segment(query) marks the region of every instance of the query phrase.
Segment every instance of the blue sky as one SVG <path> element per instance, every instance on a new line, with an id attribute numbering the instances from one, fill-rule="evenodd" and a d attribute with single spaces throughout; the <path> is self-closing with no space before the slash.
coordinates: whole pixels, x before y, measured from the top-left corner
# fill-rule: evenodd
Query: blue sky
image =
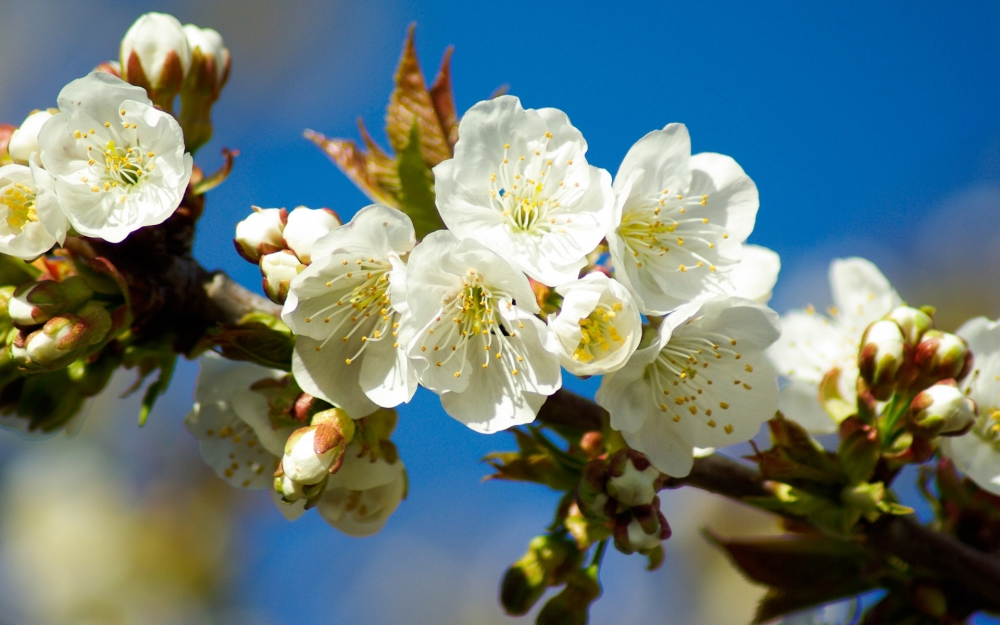
<path id="1" fill-rule="evenodd" d="M 232 79 L 216 109 L 215 140 L 197 156 L 205 170 L 214 170 L 222 146 L 242 151 L 229 182 L 210 194 L 196 247 L 197 258 L 259 289 L 258 270 L 237 257 L 230 242 L 234 226 L 251 206 L 329 206 L 346 218 L 368 202 L 301 133 L 307 127 L 331 136 L 356 137 L 355 118 L 362 115 L 377 138 L 405 28 L 416 21 L 418 49 L 427 72 L 432 75 L 445 45 L 454 44 L 453 75 L 458 106 L 463 111 L 505 82 L 527 107 L 561 107 L 589 141 L 588 161 L 614 172 L 629 146 L 648 131 L 676 121 L 688 124 L 695 150 L 728 153 L 740 163 L 760 188 L 761 208 L 751 241 L 779 251 L 784 265 L 773 305 L 779 310 L 826 298 L 825 266 L 835 256 L 861 254 L 879 262 L 894 282 L 920 288 L 913 268 L 933 267 L 937 252 L 966 269 L 995 253 L 1000 223 L 1000 6 L 994 3 L 864 2 L 432 2 L 372 0 L 362 2 L 80 2 L 94 20 L 50 2 L 0 1 L 5 23 L 22 25 L 0 47 L 0 120 L 17 123 L 32 109 L 51 105 L 61 86 L 117 52 L 117 42 L 133 19 L 146 10 L 162 10 L 222 32 L 234 55 Z M 242 526 L 240 556 L 246 565 L 233 586 L 236 597 L 276 623 L 417 622 L 447 613 L 446 622 L 475 622 L 461 609 L 428 603 L 428 596 L 451 605 L 489 600 L 505 564 L 519 557 L 527 540 L 547 523 L 555 497 L 534 487 L 479 482 L 482 454 L 511 444 L 508 436 L 477 436 L 443 414 L 432 394 L 421 392 L 401 417 L 397 443 L 410 471 L 410 496 L 382 535 L 367 541 L 346 540 L 312 518 L 288 526 L 264 505 Z M 643 574 L 638 560 L 614 557 L 609 564 L 607 597 L 597 607 L 594 623 L 655 622 L 655 614 L 688 601 L 672 587 L 680 573 Z M 171 398 L 153 415 L 178 427 L 193 386 L 193 367 L 182 368 Z M 369 594 L 358 589 L 401 579 L 400 591 Z M 274 591 L 278 571 L 286 573 L 295 591 Z M 981 310 L 998 314 L 996 295 L 987 295 Z M 566 382 L 591 394 L 595 383 Z"/>

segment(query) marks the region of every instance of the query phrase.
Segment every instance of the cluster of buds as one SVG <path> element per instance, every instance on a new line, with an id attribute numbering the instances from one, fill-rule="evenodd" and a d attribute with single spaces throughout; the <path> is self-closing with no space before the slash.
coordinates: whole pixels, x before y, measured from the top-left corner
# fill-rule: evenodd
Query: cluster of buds
<path id="1" fill-rule="evenodd" d="M 258 265 L 262 274 L 264 291 L 272 301 L 282 304 L 287 296 L 290 282 L 311 262 L 313 246 L 322 237 L 341 224 L 340 218 L 333 210 L 326 208 L 314 209 L 300 206 L 289 212 L 283 208 L 264 209 L 253 206 L 253 213 L 237 224 L 234 242 L 237 252 L 247 261 Z"/>
<path id="2" fill-rule="evenodd" d="M 328 477 L 339 470 L 343 462 L 347 445 L 353 440 L 355 433 L 355 422 L 341 409 L 333 408 L 317 413 L 312 417 L 310 425 L 294 431 L 287 440 L 282 458 L 275 476 L 275 490 L 285 502 L 289 503 L 303 499 L 314 503 L 324 489 Z"/>
<path id="3" fill-rule="evenodd" d="M 71 276 L 61 281 L 49 280 L 26 283 L 16 288 L 8 287 L 3 288 L 5 314 L 0 322 L 6 325 L 9 356 L 15 365 L 23 371 L 49 371 L 61 369 L 101 345 L 109 335 L 114 324 L 112 317 L 105 306 L 93 298 L 94 292 L 83 277 Z"/>
<path id="4" fill-rule="evenodd" d="M 563 585 L 581 565 L 585 552 L 579 550 L 573 540 L 564 533 L 538 535 L 529 542 L 527 552 L 506 571 L 500 586 L 500 601 L 507 614 L 514 616 L 521 616 L 528 613 L 549 587 Z"/>
<path id="5" fill-rule="evenodd" d="M 626 555 L 637 552 L 650 557 L 654 567 L 662 560 L 662 541 L 670 537 L 672 531 L 660 509 L 660 501 L 657 493 L 663 487 L 665 476 L 656 469 L 643 454 L 625 447 L 606 457 L 600 457 L 590 462 L 584 467 L 576 494 L 575 508 L 571 509 L 566 525 L 580 544 L 587 544 L 604 529 L 610 531 L 617 549 Z"/>
<path id="6" fill-rule="evenodd" d="M 859 370 L 867 389 L 876 400 L 885 401 L 898 391 L 913 395 L 943 380 L 961 380 L 971 368 L 972 355 L 965 340 L 956 335 L 935 329 L 929 311 L 903 306 L 892 310 L 886 317 L 871 324 L 866 330 L 862 338 L 858 362 Z"/>
<path id="7" fill-rule="evenodd" d="M 212 29 L 204 29 L 192 24 L 182 26 L 174 16 L 158 13 L 147 13 L 138 19 L 126 33 L 120 45 L 120 67 L 104 63 L 99 69 L 113 73 L 120 72 L 120 77 L 132 84 L 144 88 L 152 101 L 163 110 L 172 113 L 174 100 L 179 94 L 181 99 L 181 112 L 177 119 L 183 128 L 188 151 L 192 153 L 209 141 L 212 135 L 211 110 L 229 76 L 231 62 L 229 53 L 220 34 Z"/>

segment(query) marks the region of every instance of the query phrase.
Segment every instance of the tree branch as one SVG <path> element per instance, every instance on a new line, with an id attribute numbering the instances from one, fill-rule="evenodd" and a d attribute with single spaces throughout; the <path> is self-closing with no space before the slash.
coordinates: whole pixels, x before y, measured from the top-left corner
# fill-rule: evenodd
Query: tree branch
<path id="1" fill-rule="evenodd" d="M 866 541 L 868 546 L 876 551 L 897 557 L 911 565 L 932 571 L 977 594 L 990 606 L 1000 606 L 1000 560 L 976 549 L 950 536 L 921 525 L 911 516 L 886 516 L 866 528 Z M 754 468 L 720 454 L 714 454 L 708 457 L 695 459 L 691 473 L 683 478 L 671 478 L 665 485 L 669 488 L 690 486 L 740 501 L 746 498 L 767 496 L 773 493 L 769 485 Z M 538 420 L 552 425 L 573 426 L 585 431 L 600 429 L 604 410 L 593 402 L 563 389 L 549 398 L 538 414 Z"/>

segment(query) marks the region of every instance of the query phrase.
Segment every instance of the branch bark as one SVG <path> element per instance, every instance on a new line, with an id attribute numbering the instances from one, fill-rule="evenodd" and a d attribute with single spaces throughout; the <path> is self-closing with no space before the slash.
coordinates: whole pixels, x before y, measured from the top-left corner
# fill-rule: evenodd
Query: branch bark
<path id="1" fill-rule="evenodd" d="M 1000 605 L 1000 560 L 976 549 L 952 537 L 922 525 L 910 516 L 886 516 L 866 529 L 866 544 L 875 551 L 895 556 L 911 565 L 932 571 L 979 595 L 986 604 L 995 608 Z M 671 478 L 665 485 L 669 488 L 689 486 L 741 501 L 749 497 L 760 497 L 772 494 L 770 483 L 762 478 L 757 470 L 750 466 L 719 454 L 714 454 L 708 457 L 695 459 L 691 474 L 682 478 Z M 551 425 L 574 426 L 584 430 L 601 429 L 603 409 L 593 402 L 562 389 L 549 399 L 539 412 L 538 420 Z"/>

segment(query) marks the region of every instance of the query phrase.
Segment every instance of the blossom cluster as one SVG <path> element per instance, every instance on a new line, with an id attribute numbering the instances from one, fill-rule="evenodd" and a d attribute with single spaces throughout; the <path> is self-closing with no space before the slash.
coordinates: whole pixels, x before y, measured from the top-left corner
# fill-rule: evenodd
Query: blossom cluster
<path id="1" fill-rule="evenodd" d="M 353 419 L 407 402 L 420 384 L 440 396 L 445 412 L 477 432 L 490 433 L 532 422 L 545 400 L 562 386 L 562 368 L 578 376 L 604 375 L 597 401 L 611 413 L 611 424 L 662 472 L 681 477 L 690 470 L 694 449 L 739 443 L 752 437 L 777 408 L 777 380 L 763 353 L 778 337 L 777 315 L 765 306 L 780 268 L 776 253 L 744 244 L 753 227 L 759 202 L 756 186 L 732 158 L 712 153 L 692 154 L 687 128 L 678 123 L 648 134 L 630 149 L 615 177 L 586 161 L 587 143 L 562 110 L 523 108 L 517 97 L 501 96 L 475 105 L 461 118 L 454 155 L 433 167 L 435 206 L 447 229 L 431 232 L 418 243 L 408 215 L 382 204 L 362 208 L 346 225 L 310 209 L 259 209 L 237 226 L 236 247 L 245 258 L 260 265 L 267 295 L 283 305 L 282 319 L 296 336 L 292 370 L 302 390 L 345 410 Z M 310 223 L 309 236 L 289 235 L 297 218 Z"/>

